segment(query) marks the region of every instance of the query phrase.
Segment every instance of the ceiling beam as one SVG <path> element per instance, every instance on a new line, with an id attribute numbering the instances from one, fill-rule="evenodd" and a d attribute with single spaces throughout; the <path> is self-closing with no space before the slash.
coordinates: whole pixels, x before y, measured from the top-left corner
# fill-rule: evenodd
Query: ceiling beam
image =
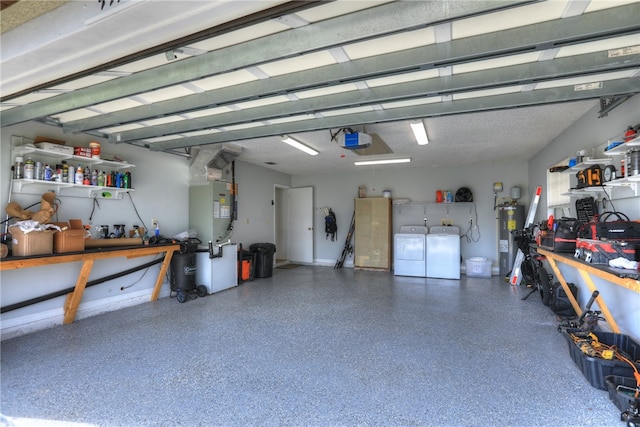
<path id="1" fill-rule="evenodd" d="M 355 90 L 324 96 L 287 102 L 163 124 L 110 134 L 109 141 L 117 143 L 234 125 L 259 121 L 264 121 L 293 116 L 318 113 L 355 106 L 372 105 L 389 102 L 409 100 L 465 92 L 528 84 L 533 84 L 551 80 L 608 72 L 640 67 L 640 56 L 621 58 L 609 58 L 606 51 L 547 61 L 528 63 L 493 69 L 377 87 L 369 88 L 365 90 Z"/>
<path id="2" fill-rule="evenodd" d="M 569 86 L 485 97 L 422 105 L 379 111 L 366 112 L 344 116 L 317 118 L 303 121 L 224 132 L 201 136 L 177 139 L 154 143 L 147 146 L 151 151 L 163 151 L 193 146 L 253 139 L 295 133 L 402 120 L 409 118 L 421 118 L 532 106 L 620 95 L 636 92 L 638 87 L 638 78 L 605 81 L 600 88 L 576 92 L 574 86 Z"/>
<path id="3" fill-rule="evenodd" d="M 447 20 L 458 19 L 531 2 L 512 0 L 478 0 L 471 2 L 447 2 L 444 8 L 442 2 L 435 1 L 395 2 L 297 28 L 186 59 L 78 90 L 0 112 L 0 119 L 4 126 L 45 117 L 72 110 L 194 80 L 260 64 L 274 60 L 291 57 L 369 38 L 424 27 Z"/>
<path id="4" fill-rule="evenodd" d="M 591 38 L 601 39 L 608 27 L 608 36 L 615 36 L 622 31 L 640 32 L 640 22 L 632 18 L 623 19 L 627 14 L 612 14 L 619 18 L 613 21 L 610 13 L 604 15 L 599 12 L 587 20 L 579 17 L 558 20 L 502 31 L 498 34 L 486 34 L 453 41 L 415 48 L 284 75 L 154 103 L 63 124 L 64 132 L 82 132 L 193 111 L 238 103 L 261 98 L 334 85 L 409 72 L 443 67 L 516 53 L 536 51 L 570 43 L 576 40 L 587 41 Z M 587 73 L 595 72 L 587 66 Z M 640 4 L 636 9 L 640 14 Z M 617 27 L 613 31 L 609 25 Z M 582 63 L 575 68 L 583 67 Z"/>

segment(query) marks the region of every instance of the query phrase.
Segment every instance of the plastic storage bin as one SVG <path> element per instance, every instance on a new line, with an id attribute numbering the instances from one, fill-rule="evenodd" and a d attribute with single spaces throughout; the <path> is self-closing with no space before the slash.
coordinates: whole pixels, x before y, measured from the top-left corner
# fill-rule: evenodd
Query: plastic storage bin
<path id="1" fill-rule="evenodd" d="M 583 331 L 578 329 L 567 329 L 564 334 L 568 342 L 570 354 L 573 360 L 593 387 L 603 390 L 607 390 L 607 386 L 605 382 L 605 377 L 610 376 L 633 377 L 633 368 L 627 363 L 616 359 L 608 360 L 597 357 L 592 357 L 582 352 L 580 348 L 574 343 L 570 334 Z M 616 346 L 618 350 L 626 354 L 630 360 L 637 361 L 640 357 L 640 345 L 626 335 L 598 331 L 593 333 L 597 336 L 599 342 L 611 346 Z M 640 368 L 640 364 L 635 365 Z"/>
<path id="2" fill-rule="evenodd" d="M 271 277 L 273 272 L 274 254 L 276 252 L 276 248 L 275 244 L 269 243 L 255 243 L 250 246 L 250 252 L 255 254 L 255 263 L 254 276 L 258 278 L 264 278 Z"/>
<path id="3" fill-rule="evenodd" d="M 491 269 L 493 261 L 489 259 L 481 257 L 473 257 L 475 258 L 470 258 L 465 261 L 466 273 L 467 277 L 476 277 L 491 278 Z"/>

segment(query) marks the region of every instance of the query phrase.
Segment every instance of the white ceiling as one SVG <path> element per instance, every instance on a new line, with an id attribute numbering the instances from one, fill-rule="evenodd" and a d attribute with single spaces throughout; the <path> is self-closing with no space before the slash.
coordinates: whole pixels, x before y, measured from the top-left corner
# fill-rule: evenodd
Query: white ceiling
<path id="1" fill-rule="evenodd" d="M 66 132 L 82 132 L 117 142 L 189 156 L 195 146 L 229 142 L 244 148 L 239 159 L 291 174 L 354 170 L 353 161 L 364 157 L 339 147 L 330 137 L 340 129 L 350 128 L 379 136 L 393 152 L 375 157 L 411 157 L 410 167 L 455 165 L 530 158 L 584 114 L 600 105 L 600 99 L 613 100 L 640 92 L 640 1 L 558 0 L 538 2 L 501 0 L 284 2 L 280 1 L 108 1 L 102 3 L 73 1 L 2 34 L 0 119 L 3 126 L 35 119 L 61 128 Z M 418 146 L 408 124 L 417 118 L 424 121 L 431 143 Z M 279 141 L 287 133 L 320 152 L 311 157 Z M 13 6 L 3 11 L 3 20 L 10 15 Z M 168 51 L 177 57 L 170 61 Z"/>

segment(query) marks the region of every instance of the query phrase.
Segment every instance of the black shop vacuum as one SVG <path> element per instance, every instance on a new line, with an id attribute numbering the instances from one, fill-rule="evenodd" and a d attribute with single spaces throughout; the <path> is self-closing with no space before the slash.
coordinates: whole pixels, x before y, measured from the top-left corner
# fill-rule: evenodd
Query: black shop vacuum
<path id="1" fill-rule="evenodd" d="M 170 284 L 171 290 L 170 297 L 175 297 L 181 303 L 186 302 L 189 298 L 194 299 L 198 297 L 203 297 L 207 295 L 207 288 L 203 285 L 196 286 L 197 258 L 196 253 L 198 245 L 202 243 L 198 238 L 190 238 L 180 243 L 180 251 L 174 253 L 170 263 Z"/>

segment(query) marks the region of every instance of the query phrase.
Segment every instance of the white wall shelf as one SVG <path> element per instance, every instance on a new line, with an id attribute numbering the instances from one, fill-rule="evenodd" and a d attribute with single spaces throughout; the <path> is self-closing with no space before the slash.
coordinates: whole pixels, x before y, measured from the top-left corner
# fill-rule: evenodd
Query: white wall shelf
<path id="1" fill-rule="evenodd" d="M 46 181 L 34 179 L 12 179 L 12 192 L 16 194 L 42 194 L 48 191 L 54 191 L 56 195 L 76 197 L 110 199 L 122 199 L 123 194 L 133 192 L 134 188 L 124 188 L 86 185 L 55 181 Z M 123 161 L 90 158 L 61 152 L 54 150 L 38 148 L 27 138 L 16 136 L 12 136 L 12 143 L 13 147 L 12 152 L 13 157 L 20 156 L 27 160 L 27 156 L 39 161 L 46 160 L 53 164 L 65 161 L 72 167 L 76 164 L 89 165 L 91 169 L 97 168 L 113 170 L 123 170 L 134 168 L 134 164 Z"/>
<path id="2" fill-rule="evenodd" d="M 37 158 L 48 158 L 56 161 L 71 160 L 70 166 L 72 166 L 76 163 L 87 164 L 94 166 L 98 165 L 109 168 L 119 170 L 133 168 L 135 165 L 120 161 L 100 159 L 86 157 L 63 153 L 51 150 L 42 149 L 38 148 L 31 144 L 25 144 L 14 148 L 14 156 L 20 156 L 33 155 Z"/>
<path id="3" fill-rule="evenodd" d="M 98 186 L 94 186 L 66 183 L 54 181 L 47 181 L 28 179 L 15 179 L 11 181 L 13 186 L 12 191 L 17 194 L 42 194 L 49 191 L 54 191 L 57 195 L 64 196 L 109 199 L 121 199 L 123 194 L 135 191 L 133 188 L 122 188 Z"/>
<path id="4" fill-rule="evenodd" d="M 631 149 L 634 148 L 640 149 L 640 137 L 636 137 L 636 138 L 630 141 L 621 144 L 609 150 L 604 150 L 604 154 L 609 156 L 624 155 Z"/>

